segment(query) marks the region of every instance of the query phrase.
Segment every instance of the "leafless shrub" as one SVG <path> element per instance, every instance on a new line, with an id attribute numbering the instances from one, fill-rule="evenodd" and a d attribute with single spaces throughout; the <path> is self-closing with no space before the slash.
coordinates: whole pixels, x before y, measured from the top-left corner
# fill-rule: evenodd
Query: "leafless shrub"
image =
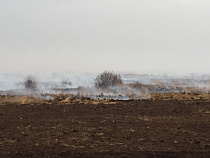
<path id="1" fill-rule="evenodd" d="M 35 77 L 33 76 L 29 76 L 27 77 L 26 78 L 24 82 L 25 88 L 25 89 L 29 89 L 34 90 L 37 88 L 37 81 Z"/>
<path id="2" fill-rule="evenodd" d="M 68 80 L 70 79 L 63 79 L 62 82 L 63 87 L 64 86 L 71 85 L 72 83 Z"/>
<path id="3" fill-rule="evenodd" d="M 102 74 L 98 75 L 94 81 L 95 81 L 95 86 L 98 87 L 102 88 L 106 88 L 111 86 L 112 87 L 118 85 L 122 85 L 122 80 L 120 75 L 109 71 L 104 71 Z"/>

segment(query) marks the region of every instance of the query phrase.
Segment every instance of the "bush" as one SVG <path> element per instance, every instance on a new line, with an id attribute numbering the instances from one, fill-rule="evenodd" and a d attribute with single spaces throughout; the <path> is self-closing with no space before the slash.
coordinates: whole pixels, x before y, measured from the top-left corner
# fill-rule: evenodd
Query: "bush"
<path id="1" fill-rule="evenodd" d="M 95 81 L 95 86 L 98 87 L 102 88 L 106 88 L 111 86 L 112 87 L 118 85 L 122 85 L 122 80 L 120 75 L 109 71 L 104 71 L 102 74 L 98 75 L 94 81 Z"/>
<path id="2" fill-rule="evenodd" d="M 33 89 L 33 90 L 37 88 L 37 82 L 36 78 L 32 76 L 28 76 L 25 80 L 24 85 L 25 85 L 25 89 Z"/>
<path id="3" fill-rule="evenodd" d="M 62 86 L 65 86 L 73 84 L 68 80 L 70 79 L 63 79 L 62 82 Z"/>

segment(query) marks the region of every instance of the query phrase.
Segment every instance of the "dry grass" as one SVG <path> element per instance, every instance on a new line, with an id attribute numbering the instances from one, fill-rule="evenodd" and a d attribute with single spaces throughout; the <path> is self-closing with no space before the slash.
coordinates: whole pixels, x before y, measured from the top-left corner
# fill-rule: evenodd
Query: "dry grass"
<path id="1" fill-rule="evenodd" d="M 8 103 L 13 104 L 13 103 L 18 104 L 25 104 L 34 103 L 38 103 L 45 102 L 45 100 L 39 98 L 29 97 L 28 95 L 22 96 L 6 95 L 4 96 L 0 96 L 0 104 Z"/>
<path id="2" fill-rule="evenodd" d="M 11 103 L 20 104 L 24 104 L 43 103 L 47 103 L 51 104 L 59 102 L 59 103 L 64 104 L 90 104 L 94 105 L 103 104 L 116 104 L 117 102 L 112 100 L 106 99 L 100 99 L 80 98 L 74 98 L 76 97 L 72 94 L 65 95 L 61 94 L 55 94 L 53 95 L 47 94 L 54 99 L 50 100 L 49 100 L 33 97 L 31 97 L 27 95 L 23 96 L 7 95 L 0 95 L 0 104 L 4 104 L 8 103 L 13 104 Z M 200 99 L 209 100 L 210 98 L 210 93 L 166 93 L 162 94 L 158 93 L 151 93 L 149 99 L 158 100 L 156 99 L 167 100 L 195 100 Z M 206 112 L 209 113 L 209 111 Z"/>
<path id="3" fill-rule="evenodd" d="M 163 93 L 165 94 L 152 93 L 151 95 L 151 99 L 156 99 L 171 100 L 175 99 L 178 100 L 190 100 L 197 99 L 195 100 L 200 99 L 210 99 L 210 94 L 208 93 Z"/>
<path id="4" fill-rule="evenodd" d="M 94 105 L 103 104 L 114 104 L 118 103 L 113 101 L 107 100 L 93 99 L 74 99 L 70 96 L 71 97 L 67 97 L 66 99 L 60 101 L 60 103 L 69 104 L 79 104 L 77 103 L 82 104 L 90 104 Z"/>
<path id="5" fill-rule="evenodd" d="M 87 98 L 83 99 L 78 98 L 74 98 L 74 95 L 71 94 L 67 95 L 57 94 L 55 95 L 50 95 L 55 99 L 51 100 L 40 99 L 42 98 L 31 97 L 27 95 L 23 96 L 7 95 L 1 96 L 0 94 L 0 105 L 5 104 L 31 104 L 42 103 L 46 103 L 51 104 L 59 102 L 59 103 L 64 104 L 90 104 L 94 105 L 103 104 L 116 104 L 116 102 L 110 100 L 106 100 L 90 99 Z"/>

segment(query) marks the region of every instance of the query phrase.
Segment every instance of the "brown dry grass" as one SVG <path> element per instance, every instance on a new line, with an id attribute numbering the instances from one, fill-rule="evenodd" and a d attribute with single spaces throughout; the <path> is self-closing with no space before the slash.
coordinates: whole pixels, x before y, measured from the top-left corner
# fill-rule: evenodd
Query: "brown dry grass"
<path id="1" fill-rule="evenodd" d="M 8 95 L 4 95 L 6 96 L 0 96 L 0 104 L 8 103 L 13 104 L 11 103 L 20 104 L 25 104 L 34 103 L 38 103 L 45 102 L 45 100 L 39 98 L 29 97 L 28 95 L 22 96 Z"/>
<path id="2" fill-rule="evenodd" d="M 50 104 L 60 102 L 58 103 L 65 104 L 90 104 L 94 105 L 103 104 L 116 104 L 116 102 L 111 100 L 89 99 L 74 99 L 72 94 L 65 96 L 61 94 L 60 95 L 56 94 L 58 95 L 50 95 L 53 96 L 54 100 L 48 100 L 32 97 L 27 96 L 29 95 L 21 96 L 15 96 L 10 95 L 0 96 L 0 105 L 5 104 L 29 104 L 42 103 L 46 103 Z"/>
<path id="3" fill-rule="evenodd" d="M 60 101 L 60 103 L 69 104 L 91 104 L 95 105 L 102 104 L 115 104 L 118 103 L 110 100 L 107 100 L 103 99 L 105 100 L 99 99 L 72 99 L 71 97 L 67 97 L 66 99 Z"/>
<path id="4" fill-rule="evenodd" d="M 65 96 L 61 94 L 58 94 L 54 95 L 50 95 L 55 99 L 53 100 L 48 100 L 32 97 L 31 97 L 27 95 L 23 96 L 8 95 L 2 96 L 4 95 L 0 95 L 0 105 L 9 103 L 12 104 L 12 103 L 17 104 L 24 104 L 43 103 L 47 103 L 51 104 L 54 103 L 69 104 L 90 104 L 94 105 L 103 104 L 116 104 L 117 102 L 112 100 L 104 99 L 87 99 L 89 98 L 81 99 L 75 99 L 73 95 L 72 94 L 66 95 Z M 162 94 L 158 93 L 151 93 L 149 99 L 158 100 L 156 99 L 165 100 L 196 100 L 201 99 L 210 100 L 210 93 L 166 93 Z"/>
<path id="5" fill-rule="evenodd" d="M 151 99 L 156 99 L 171 100 L 175 99 L 178 100 L 188 100 L 197 99 L 195 100 L 200 99 L 210 99 L 210 94 L 208 93 L 166 93 L 162 94 L 155 93 L 151 94 Z"/>

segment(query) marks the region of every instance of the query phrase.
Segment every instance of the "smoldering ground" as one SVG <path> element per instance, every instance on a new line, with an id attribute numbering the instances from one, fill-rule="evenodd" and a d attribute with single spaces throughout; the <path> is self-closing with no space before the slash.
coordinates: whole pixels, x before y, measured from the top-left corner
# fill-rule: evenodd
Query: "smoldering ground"
<path id="1" fill-rule="evenodd" d="M 32 97 L 49 100 L 49 99 L 53 99 L 52 95 L 61 94 L 67 95 L 70 94 L 74 95 L 75 98 L 82 98 L 84 97 L 94 99 L 110 99 L 119 100 L 142 99 L 149 99 L 152 93 L 210 93 L 210 76 L 206 75 L 181 77 L 172 77 L 164 75 L 163 76 L 153 75 L 124 74 L 122 74 L 123 85 L 112 87 L 103 88 L 99 88 L 94 86 L 94 79 L 96 76 L 96 74 L 89 74 L 57 73 L 53 73 L 49 75 L 41 75 L 33 76 L 30 82 L 26 84 L 27 79 L 28 75 L 1 74 L 0 85 L 0 95 L 9 95 L 26 96 Z M 33 79 L 35 84 L 33 86 Z"/>

